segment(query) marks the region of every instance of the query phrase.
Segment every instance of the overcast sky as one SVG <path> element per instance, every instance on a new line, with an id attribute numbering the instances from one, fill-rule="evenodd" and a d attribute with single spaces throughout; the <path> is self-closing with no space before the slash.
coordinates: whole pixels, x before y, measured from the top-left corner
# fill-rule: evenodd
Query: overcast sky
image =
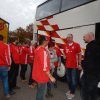
<path id="1" fill-rule="evenodd" d="M 36 11 L 36 7 L 43 2 L 47 0 L 0 0 L 0 17 L 4 19 L 10 23 L 10 30 L 14 30 L 19 27 L 21 26 L 21 27 L 25 28 L 25 26 L 27 26 L 29 24 L 34 22 L 35 13 Z"/>

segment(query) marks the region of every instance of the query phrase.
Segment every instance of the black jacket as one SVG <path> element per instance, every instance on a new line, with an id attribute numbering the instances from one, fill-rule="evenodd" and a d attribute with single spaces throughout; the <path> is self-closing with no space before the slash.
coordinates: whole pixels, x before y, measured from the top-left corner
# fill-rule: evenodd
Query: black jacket
<path id="1" fill-rule="evenodd" d="M 95 41 L 93 41 L 89 43 L 88 44 L 86 47 L 85 57 L 83 61 L 82 60 L 82 65 L 84 73 L 87 74 L 96 75 L 94 76 L 99 75 L 100 75 L 100 44 L 98 43 L 94 40 Z"/>

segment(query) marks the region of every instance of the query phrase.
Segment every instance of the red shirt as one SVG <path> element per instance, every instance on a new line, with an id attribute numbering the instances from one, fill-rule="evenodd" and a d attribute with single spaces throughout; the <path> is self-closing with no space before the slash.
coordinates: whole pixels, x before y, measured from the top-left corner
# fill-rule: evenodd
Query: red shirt
<path id="1" fill-rule="evenodd" d="M 10 44 L 11 55 L 13 60 L 15 64 L 20 64 L 20 48 L 14 44 L 12 44 L 14 43 Z"/>
<path id="2" fill-rule="evenodd" d="M 47 76 L 46 72 L 50 71 L 50 59 L 48 51 L 44 48 L 46 47 L 40 46 L 39 47 L 38 46 L 34 52 L 34 61 L 33 66 L 32 77 L 36 82 L 41 83 L 47 83 L 49 81 L 49 77 Z"/>
<path id="3" fill-rule="evenodd" d="M 3 66 L 7 66 L 7 67 L 11 65 L 11 60 L 10 53 L 10 49 L 9 45 L 6 44 L 1 41 L 0 42 L 0 67 Z"/>
<path id="4" fill-rule="evenodd" d="M 61 56 L 62 54 L 59 48 L 55 47 L 57 57 Z M 58 61 L 54 63 L 55 67 L 58 67 Z"/>
<path id="5" fill-rule="evenodd" d="M 78 64 L 77 59 L 77 54 L 81 52 L 81 49 L 79 44 L 74 42 L 73 41 L 72 45 L 69 46 L 69 44 L 66 44 L 64 47 L 64 51 L 66 58 L 66 67 L 69 68 L 77 68 L 77 62 Z"/>
<path id="6" fill-rule="evenodd" d="M 22 64 L 28 64 L 28 60 L 29 48 L 25 46 L 22 46 L 20 50 L 21 63 Z"/>
<path id="7" fill-rule="evenodd" d="M 30 46 L 29 49 L 28 62 L 29 63 L 33 63 L 34 53 L 35 49 L 34 46 Z"/>

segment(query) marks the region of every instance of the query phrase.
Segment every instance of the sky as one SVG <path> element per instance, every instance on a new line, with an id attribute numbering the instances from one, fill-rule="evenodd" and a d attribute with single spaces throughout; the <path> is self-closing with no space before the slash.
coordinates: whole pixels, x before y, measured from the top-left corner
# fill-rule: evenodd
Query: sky
<path id="1" fill-rule="evenodd" d="M 24 28 L 31 23 L 34 23 L 34 20 L 36 11 L 36 7 L 43 2 L 47 0 L 0 0 L 0 18 L 4 19 L 5 20 L 10 23 L 10 29 L 11 31 L 15 30 L 19 27 L 23 27 Z"/>

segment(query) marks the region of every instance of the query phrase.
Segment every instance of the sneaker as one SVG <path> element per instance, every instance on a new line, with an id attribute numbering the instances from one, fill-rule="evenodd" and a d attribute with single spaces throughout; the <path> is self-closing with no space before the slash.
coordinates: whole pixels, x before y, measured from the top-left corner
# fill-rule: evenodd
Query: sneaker
<path id="1" fill-rule="evenodd" d="M 25 80 L 20 80 L 24 83 L 25 82 L 27 82 L 26 78 Z"/>
<path id="2" fill-rule="evenodd" d="M 29 85 L 29 88 L 35 88 L 35 86 L 31 85 Z"/>
<path id="3" fill-rule="evenodd" d="M 51 98 L 55 96 L 52 94 L 46 94 L 46 98 L 50 98 L 51 96 Z"/>
<path id="4" fill-rule="evenodd" d="M 70 100 L 74 98 L 76 96 L 73 94 L 71 94 L 67 96 L 67 99 Z"/>
<path id="5" fill-rule="evenodd" d="M 36 83 L 32 83 L 34 84 L 29 85 L 29 88 L 34 88 L 38 85 Z"/>
<path id="6" fill-rule="evenodd" d="M 17 86 L 13 88 L 16 90 L 17 89 L 21 89 L 19 88 L 21 87 Z"/>
<path id="7" fill-rule="evenodd" d="M 69 90 L 66 94 L 65 92 L 66 96 L 70 95 L 70 91 Z"/>
<path id="8" fill-rule="evenodd" d="M 16 94 L 16 92 L 14 91 L 10 91 L 9 94 L 12 95 Z"/>
<path id="9" fill-rule="evenodd" d="M 11 97 L 8 93 L 5 97 L 7 98 L 5 99 L 9 99 Z"/>

